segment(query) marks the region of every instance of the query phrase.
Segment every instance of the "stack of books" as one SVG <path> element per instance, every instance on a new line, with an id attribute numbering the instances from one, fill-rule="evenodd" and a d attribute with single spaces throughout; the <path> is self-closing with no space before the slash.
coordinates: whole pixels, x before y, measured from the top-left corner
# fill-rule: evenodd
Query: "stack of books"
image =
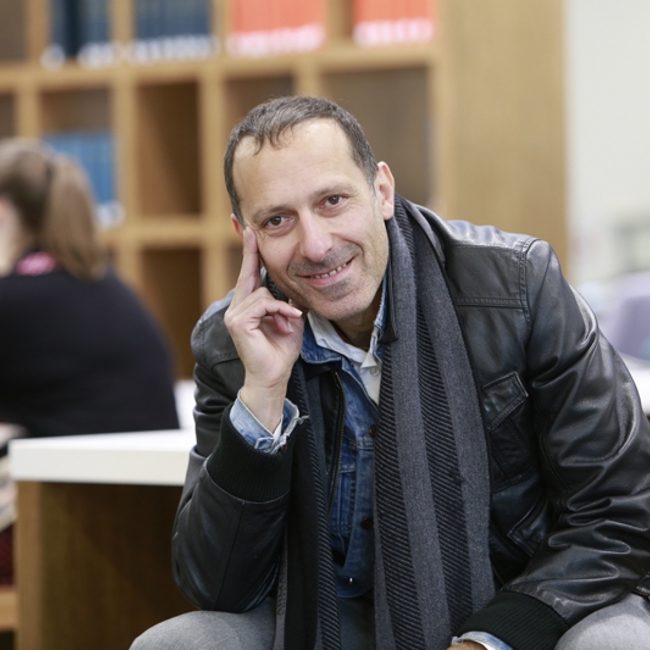
<path id="1" fill-rule="evenodd" d="M 84 65 L 95 66 L 113 63 L 115 58 L 114 46 L 110 42 L 109 0 L 50 0 L 50 44 L 44 53 L 42 59 L 43 64 L 49 67 L 53 67 L 63 64 L 68 58 L 76 58 Z"/>
<path id="2" fill-rule="evenodd" d="M 82 65 L 95 66 L 111 64 L 123 56 L 138 63 L 150 63 L 166 60 L 207 58 L 219 50 L 218 40 L 213 32 L 212 8 L 214 0 L 133 0 L 135 39 L 126 49 L 111 41 L 110 16 L 110 0 L 49 0 L 51 17 L 51 44 L 42 57 L 43 64 L 50 67 L 60 65 L 68 58 L 76 57 Z M 230 20 L 227 51 L 234 56 L 261 56 L 316 50 L 325 43 L 327 30 L 326 24 L 327 0 L 230 0 Z M 353 20 L 353 39 L 362 47 L 429 41 L 434 37 L 437 26 L 437 0 L 352 0 Z"/>
<path id="3" fill-rule="evenodd" d="M 194 59 L 206 58 L 218 50 L 217 38 L 212 34 L 212 0 L 133 0 L 136 39 L 131 48 L 131 58 L 140 63 L 146 63 L 164 60 Z"/>
<path id="4" fill-rule="evenodd" d="M 227 49 L 230 54 L 238 56 L 264 56 L 284 53 L 303 52 L 317 49 L 324 44 L 326 36 L 326 0 L 231 0 L 230 27 L 227 42 Z"/>
<path id="5" fill-rule="evenodd" d="M 50 43 L 40 60 L 45 67 L 57 67 L 74 57 L 82 66 L 93 67 L 113 64 L 122 58 L 139 63 L 150 63 L 162 60 L 196 59 L 210 57 L 218 48 L 217 40 L 212 33 L 212 0 L 132 0 L 135 40 L 126 47 L 112 39 L 111 20 L 111 0 L 50 0 Z"/>
<path id="6" fill-rule="evenodd" d="M 117 199 L 115 185 L 115 154 L 113 137 L 111 132 L 68 132 L 45 135 L 42 139 L 56 151 L 72 158 L 85 170 L 95 194 L 96 204 L 96 215 L 98 223 L 102 228 L 110 228 L 119 224 L 122 219 L 123 211 Z"/>
<path id="7" fill-rule="evenodd" d="M 436 32 L 437 22 L 437 0 L 353 0 L 353 36 L 356 43 L 363 47 L 408 43 L 423 42 L 431 40 Z"/>

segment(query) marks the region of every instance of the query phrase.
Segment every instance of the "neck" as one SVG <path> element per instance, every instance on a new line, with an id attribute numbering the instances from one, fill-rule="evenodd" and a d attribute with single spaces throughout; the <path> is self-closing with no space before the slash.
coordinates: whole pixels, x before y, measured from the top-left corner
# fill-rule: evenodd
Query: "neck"
<path id="1" fill-rule="evenodd" d="M 0 197 L 0 277 L 9 274 L 20 257 L 32 244 L 33 237 L 29 236 L 21 224 L 20 219 L 16 211 L 11 204 Z"/>
<path id="2" fill-rule="evenodd" d="M 16 262 L 24 252 L 26 248 L 15 241 L 4 241 L 0 237 L 0 277 L 7 275 L 11 272 Z"/>
<path id="3" fill-rule="evenodd" d="M 349 319 L 340 321 L 332 322 L 337 331 L 345 342 L 364 350 L 369 349 L 375 321 L 378 311 L 381 299 L 381 290 L 379 290 L 370 306 L 363 312 Z"/>

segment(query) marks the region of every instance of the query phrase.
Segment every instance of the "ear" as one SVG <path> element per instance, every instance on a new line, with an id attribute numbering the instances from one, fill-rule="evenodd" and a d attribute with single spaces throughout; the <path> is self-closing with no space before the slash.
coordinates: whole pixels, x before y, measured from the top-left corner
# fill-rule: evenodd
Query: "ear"
<path id="1" fill-rule="evenodd" d="M 7 200 L 1 196 L 0 197 L 0 224 L 1 224 L 5 221 L 6 221 L 9 205 Z"/>
<path id="2" fill-rule="evenodd" d="M 21 223 L 15 208 L 10 200 L 4 196 L 0 196 L 0 226 L 6 226 L 13 230 L 21 227 Z"/>
<path id="3" fill-rule="evenodd" d="M 235 215 L 236 214 L 231 214 L 230 217 L 235 231 L 240 238 L 243 238 L 243 233 L 244 227 L 239 221 Z"/>
<path id="4" fill-rule="evenodd" d="M 394 215 L 395 180 L 388 166 L 385 162 L 378 162 L 374 184 L 376 195 L 379 202 L 383 218 L 386 222 Z"/>

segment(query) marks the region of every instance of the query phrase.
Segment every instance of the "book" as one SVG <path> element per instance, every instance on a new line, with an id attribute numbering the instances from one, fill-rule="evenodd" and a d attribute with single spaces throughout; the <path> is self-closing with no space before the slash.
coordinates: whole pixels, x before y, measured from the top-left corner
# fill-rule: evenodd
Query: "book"
<path id="1" fill-rule="evenodd" d="M 93 190 L 96 208 L 96 219 L 99 226 L 103 228 L 114 227 L 120 223 L 123 217 L 123 212 L 116 195 L 115 176 L 115 158 L 114 141 L 112 133 L 105 131 L 89 132 L 81 131 L 77 132 L 54 133 L 45 135 L 43 139 L 52 149 L 73 159 L 84 169 Z"/>
<path id="2" fill-rule="evenodd" d="M 437 30 L 438 18 L 437 0 L 353 0 L 353 37 L 356 43 L 362 47 L 367 47 L 407 43 L 424 42 L 432 40 Z"/>
<path id="3" fill-rule="evenodd" d="M 51 44 L 59 48 L 64 58 L 76 57 L 82 45 L 81 20 L 81 11 L 80 3 L 76 0 L 50 0 L 50 13 L 51 17 L 50 26 L 50 40 Z"/>
<path id="4" fill-rule="evenodd" d="M 275 54 L 310 51 L 317 49 L 324 44 L 326 37 L 326 0 L 231 0 L 231 17 L 226 47 L 229 53 L 236 56 L 266 56 Z"/>
<path id="5" fill-rule="evenodd" d="M 42 64 L 47 67 L 57 67 L 63 64 L 66 59 L 77 58 L 82 65 L 90 66 L 107 65 L 115 62 L 115 45 L 111 43 L 110 12 L 109 0 L 50 0 L 50 43 L 41 57 Z"/>
<path id="6" fill-rule="evenodd" d="M 172 60 L 205 58 L 218 51 L 218 40 L 212 33 L 212 0 L 137 0 L 133 1 L 136 38 L 129 48 L 131 59 L 139 63 L 154 63 L 161 60 Z"/>

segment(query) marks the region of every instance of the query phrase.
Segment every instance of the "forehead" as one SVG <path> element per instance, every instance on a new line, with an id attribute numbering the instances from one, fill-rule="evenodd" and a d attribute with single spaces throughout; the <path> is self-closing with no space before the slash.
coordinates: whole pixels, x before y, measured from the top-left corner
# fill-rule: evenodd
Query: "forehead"
<path id="1" fill-rule="evenodd" d="M 266 141 L 260 149 L 252 137 L 244 138 L 236 150 L 233 167 L 233 175 L 243 210 L 257 208 L 259 199 L 278 201 L 281 195 L 286 196 L 315 190 L 319 184 L 329 185 L 340 182 L 366 182 L 364 174 L 353 159 L 351 146 L 345 133 L 336 123 L 330 120 L 319 119 L 299 124 L 283 134 L 277 146 Z"/>
<path id="2" fill-rule="evenodd" d="M 345 132 L 334 120 L 323 118 L 317 118 L 302 122 L 287 128 L 271 141 L 266 137 L 261 144 L 252 136 L 245 136 L 237 146 L 234 156 L 234 162 L 250 156 L 267 156 L 276 152 L 294 151 L 306 147 L 316 152 L 322 149 L 326 150 L 330 154 L 335 150 L 342 154 L 346 152 L 353 159 L 351 145 Z"/>

